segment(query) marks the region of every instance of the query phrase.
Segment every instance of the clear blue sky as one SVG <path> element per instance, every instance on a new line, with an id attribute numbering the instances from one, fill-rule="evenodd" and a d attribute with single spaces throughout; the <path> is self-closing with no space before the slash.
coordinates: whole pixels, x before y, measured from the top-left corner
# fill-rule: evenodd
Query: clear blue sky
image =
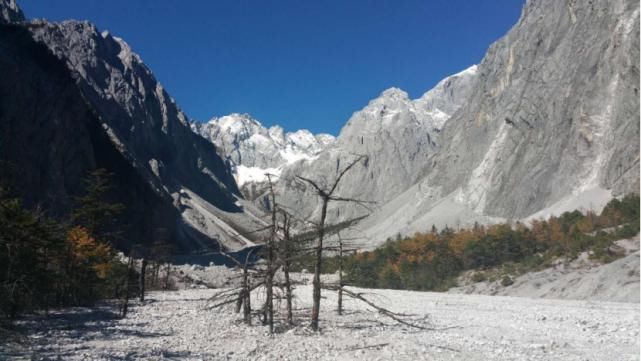
<path id="1" fill-rule="evenodd" d="M 248 112 L 266 125 L 280 124 L 287 130 L 306 128 L 316 132 L 337 133 L 353 112 L 361 108 L 385 89 L 394 86 L 404 89 L 413 97 L 418 97 L 442 78 L 479 62 L 490 44 L 503 35 L 517 22 L 524 0 L 277 0 L 190 0 L 17 0 L 28 18 L 45 18 L 56 21 L 73 18 L 90 20 L 102 30 L 107 29 L 113 34 L 124 38 L 143 59 L 186 113 L 192 118 L 203 120 L 233 112 Z"/>

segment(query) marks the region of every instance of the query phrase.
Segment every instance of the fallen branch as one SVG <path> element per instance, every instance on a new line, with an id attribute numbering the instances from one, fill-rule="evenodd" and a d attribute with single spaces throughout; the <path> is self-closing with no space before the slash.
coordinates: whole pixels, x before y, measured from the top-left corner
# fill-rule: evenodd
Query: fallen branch
<path id="1" fill-rule="evenodd" d="M 389 343 L 380 343 L 382 344 L 365 345 L 367 346 L 358 347 L 354 347 L 346 349 L 346 351 L 352 351 L 364 349 L 377 348 L 383 347 L 389 345 Z"/>
<path id="2" fill-rule="evenodd" d="M 206 305 L 205 308 L 207 310 L 218 308 L 231 303 L 236 302 L 241 298 L 240 293 L 239 295 L 240 288 L 235 288 L 233 289 L 229 289 L 218 293 L 211 297 L 208 301 L 215 301 L 224 297 L 232 297 L 230 298 L 226 298 L 222 301 L 218 303 L 211 305 Z M 261 282 L 251 286 L 248 292 L 250 292 L 259 287 L 265 284 Z"/>
<path id="3" fill-rule="evenodd" d="M 380 313 L 392 319 L 397 322 L 413 328 L 424 330 L 433 330 L 433 328 L 429 328 L 419 325 L 411 323 L 402 319 L 403 314 L 396 313 L 387 309 L 377 305 L 362 296 L 361 294 L 353 292 L 343 287 L 342 292 L 346 295 L 355 299 L 357 299 L 365 303 L 369 306 L 375 309 Z M 338 291 L 340 287 L 332 285 L 324 285 L 324 288 L 330 290 L 334 291 Z"/>

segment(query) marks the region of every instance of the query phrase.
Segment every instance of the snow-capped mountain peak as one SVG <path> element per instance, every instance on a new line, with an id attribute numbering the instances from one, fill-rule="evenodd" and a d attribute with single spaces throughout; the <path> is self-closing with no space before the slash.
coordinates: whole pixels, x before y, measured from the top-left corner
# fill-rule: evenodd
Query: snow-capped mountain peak
<path id="1" fill-rule="evenodd" d="M 286 133 L 282 127 L 274 126 L 267 128 L 248 114 L 233 113 L 217 118 L 212 118 L 208 123 L 192 123 L 192 130 L 209 140 L 216 145 L 232 164 L 238 185 L 241 186 L 245 183 L 252 183 L 264 181 L 266 173 L 279 175 L 282 167 L 302 160 L 311 161 L 323 150 L 334 143 L 335 138 L 328 134 L 313 135 L 309 130 L 301 130 Z"/>

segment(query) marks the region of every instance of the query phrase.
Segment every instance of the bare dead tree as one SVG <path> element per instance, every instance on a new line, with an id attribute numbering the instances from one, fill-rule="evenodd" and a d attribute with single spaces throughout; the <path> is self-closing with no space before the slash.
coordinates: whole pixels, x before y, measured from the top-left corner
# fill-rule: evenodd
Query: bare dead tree
<path id="1" fill-rule="evenodd" d="M 291 226 L 291 218 L 286 211 L 281 210 L 283 221 L 282 229 L 283 237 L 281 250 L 282 256 L 282 265 L 284 276 L 284 283 L 286 302 L 286 320 L 289 325 L 293 325 L 292 298 L 293 297 L 292 288 L 290 277 L 290 269 L 293 255 L 292 250 L 290 230 Z"/>
<path id="2" fill-rule="evenodd" d="M 147 257 L 145 256 L 144 255 L 141 261 L 141 266 L 139 276 L 139 293 L 140 291 L 139 298 L 140 302 L 143 302 L 145 297 L 145 285 L 146 277 L 147 261 Z"/>
<path id="3" fill-rule="evenodd" d="M 347 242 L 352 241 L 359 239 L 360 238 L 344 238 L 340 235 L 340 230 L 336 232 L 338 244 L 337 246 L 338 252 L 338 281 L 337 285 L 338 289 L 337 306 L 337 311 L 338 315 L 342 315 L 343 311 L 343 291 L 345 284 L 343 276 L 344 276 L 344 257 L 347 252 L 356 252 L 356 248 L 352 247 L 348 247 Z"/>
<path id="4" fill-rule="evenodd" d="M 339 172 L 333 183 L 329 186 L 325 187 L 320 185 L 315 181 L 305 177 L 297 176 L 297 179 L 312 186 L 321 201 L 321 210 L 320 219 L 316 227 L 316 234 L 317 240 L 314 258 L 313 296 L 313 301 L 311 319 L 311 327 L 314 331 L 318 331 L 321 294 L 321 288 L 320 275 L 322 267 L 323 242 L 326 230 L 325 226 L 328 206 L 331 201 L 335 201 L 350 202 L 362 204 L 367 202 L 344 197 L 336 196 L 335 192 L 342 179 L 347 172 L 366 157 L 361 155 L 346 166 L 343 170 Z"/>
<path id="5" fill-rule="evenodd" d="M 273 333 L 274 328 L 273 319 L 274 314 L 273 305 L 273 289 L 274 267 L 274 248 L 277 232 L 277 207 L 271 174 L 267 174 L 268 183 L 272 206 L 271 209 L 271 222 L 270 233 L 267 245 L 267 267 L 265 276 L 266 294 L 265 308 L 266 316 L 266 320 L 269 326 L 270 333 Z"/>
<path id="6" fill-rule="evenodd" d="M 165 272 L 165 276 L 163 284 L 163 290 L 168 290 L 170 287 L 170 283 L 171 267 L 171 263 L 166 263 Z"/>
<path id="7" fill-rule="evenodd" d="M 339 267 L 338 271 L 339 275 L 338 284 L 337 310 L 338 315 L 342 315 L 343 307 L 342 307 L 343 285 L 344 287 L 343 280 L 343 243 L 342 238 L 339 231 L 337 234 L 338 240 L 339 253 L 338 255 Z"/>
<path id="8" fill-rule="evenodd" d="M 251 291 L 257 287 L 265 283 L 262 282 L 252 287 L 249 269 L 251 257 L 256 249 L 255 248 L 248 251 L 243 262 L 242 263 L 234 257 L 220 250 L 217 254 L 221 255 L 234 263 L 242 270 L 240 287 L 236 289 L 232 289 L 218 294 L 210 298 L 210 302 L 215 301 L 218 302 L 209 308 L 209 309 L 219 307 L 234 302 L 236 303 L 235 312 L 239 313 L 242 306 L 243 314 L 243 320 L 246 324 L 251 325 Z"/>
<path id="9" fill-rule="evenodd" d="M 127 316 L 129 299 L 131 290 L 130 283 L 131 273 L 133 269 L 134 265 L 134 260 L 133 256 L 130 250 L 130 255 L 128 259 L 127 271 L 125 275 L 124 290 L 124 296 L 123 301 L 121 307 L 121 317 L 124 318 Z"/>

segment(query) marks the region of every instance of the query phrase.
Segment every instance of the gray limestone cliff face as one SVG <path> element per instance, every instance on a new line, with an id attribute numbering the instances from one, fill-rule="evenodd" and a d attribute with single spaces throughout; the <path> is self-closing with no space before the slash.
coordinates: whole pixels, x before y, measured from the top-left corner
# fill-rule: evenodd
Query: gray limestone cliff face
<path id="1" fill-rule="evenodd" d="M 417 100 L 410 99 L 407 93 L 397 88 L 388 89 L 361 110 L 353 114 L 338 136 L 336 143 L 324 151 L 314 161 L 301 161 L 283 170 L 277 189 L 282 203 L 308 216 L 318 211 L 318 201 L 310 188 L 296 181 L 296 175 L 316 180 L 322 185 L 330 185 L 340 171 L 360 155 L 367 157 L 347 173 L 337 189 L 336 195 L 375 203 L 364 207 L 355 203 L 337 204 L 330 208 L 329 216 L 332 221 L 353 218 L 373 211 L 407 189 L 417 181 L 420 171 L 437 150 L 440 140 L 439 131 L 450 116 L 465 100 L 476 79 L 476 66 L 440 81 L 436 87 Z"/>
<path id="2" fill-rule="evenodd" d="M 568 195 L 598 187 L 612 190 L 616 194 L 639 191 L 639 3 L 632 0 L 582 1 L 532 0 L 525 5 L 520 20 L 507 35 L 491 46 L 478 69 L 478 80 L 469 100 L 446 124 L 440 137 L 442 147 L 430 163 L 424 183 L 441 196 L 453 195 L 458 202 L 481 214 L 511 218 L 524 217 L 550 205 Z"/>
<path id="3" fill-rule="evenodd" d="M 93 24 L 87 22 L 71 21 L 52 23 L 44 21 L 34 21 L 28 25 L 34 38 L 46 44 L 54 54 L 64 61 L 73 72 L 84 96 L 97 111 L 103 123 L 103 127 L 114 143 L 158 192 L 177 196 L 183 187 L 197 193 L 207 201 L 219 208 L 231 211 L 239 211 L 235 205 L 234 195 L 239 193 L 228 165 L 217 154 L 214 146 L 191 131 L 188 119 L 142 61 L 122 39 L 112 36 L 107 32 L 99 33 Z"/>

